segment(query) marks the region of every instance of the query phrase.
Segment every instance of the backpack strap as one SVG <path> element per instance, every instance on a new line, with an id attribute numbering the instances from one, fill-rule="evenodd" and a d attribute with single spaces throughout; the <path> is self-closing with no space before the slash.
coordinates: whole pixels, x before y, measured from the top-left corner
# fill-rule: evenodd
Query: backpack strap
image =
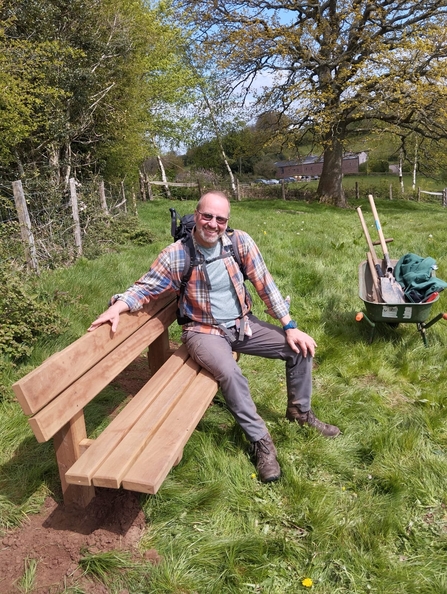
<path id="1" fill-rule="evenodd" d="M 236 238 L 235 230 L 231 228 L 227 228 L 226 233 L 227 237 L 229 237 L 231 241 L 231 245 L 230 248 L 231 254 L 237 263 L 244 277 L 244 281 L 248 279 L 245 268 L 244 264 L 243 264 L 239 253 L 238 244 Z"/>
<path id="2" fill-rule="evenodd" d="M 192 320 L 184 314 L 183 299 L 186 286 L 190 279 L 192 273 L 193 267 L 198 265 L 198 262 L 196 258 L 196 253 L 193 240 L 191 234 L 181 239 L 184 246 L 185 262 L 179 292 L 177 299 L 178 308 L 177 309 L 177 320 L 180 326 L 192 321 Z"/>

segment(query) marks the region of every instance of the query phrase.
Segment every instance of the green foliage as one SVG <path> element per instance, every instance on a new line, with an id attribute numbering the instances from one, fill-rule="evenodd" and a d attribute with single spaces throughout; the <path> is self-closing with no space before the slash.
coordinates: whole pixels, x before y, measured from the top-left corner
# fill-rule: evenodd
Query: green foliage
<path id="1" fill-rule="evenodd" d="M 387 160 L 379 159 L 373 160 L 375 159 L 370 159 L 367 163 L 361 164 L 367 166 L 367 170 L 374 173 L 379 173 L 388 172 L 389 170 L 389 164 Z"/>
<path id="2" fill-rule="evenodd" d="M 92 553 L 88 550 L 84 550 L 80 552 L 84 555 L 79 559 L 79 564 L 85 575 L 92 577 L 106 584 L 110 584 L 120 576 L 121 570 L 131 568 L 131 562 L 129 553 L 125 552 L 109 551 L 106 552 Z"/>
<path id="3" fill-rule="evenodd" d="M 8 261 L 20 261 L 23 257 L 23 246 L 21 241 L 19 225 L 18 221 L 8 220 L 0 225 L 0 265 Z M 1 203 L 1 196 L 0 201 Z"/>
<path id="4" fill-rule="evenodd" d="M 183 104 L 191 84 L 191 75 L 182 60 L 182 35 L 178 27 L 165 23 L 169 9 L 163 4 L 152 6 L 142 0 L 105 0 L 75 0 L 65 3 L 18 0 L 3 0 L 0 5 L 0 87 L 3 93 L 0 108 L 0 164 L 16 177 L 38 173 L 47 175 L 54 184 L 65 178 L 67 171 L 76 169 L 78 179 L 100 172 L 110 180 L 137 179 L 139 165 L 147 154 L 155 151 L 156 138 L 181 134 L 180 125 L 175 132 L 175 108 L 168 119 L 165 110 Z"/>
<path id="5" fill-rule="evenodd" d="M 436 141 L 447 138 L 445 108 L 446 97 L 444 53 L 439 51 L 439 38 L 443 37 L 446 24 L 445 0 L 434 0 L 430 5 L 392 0 L 377 0 L 372 8 L 366 1 L 330 3 L 316 2 L 305 10 L 293 3 L 280 0 L 272 6 L 262 0 L 253 0 L 248 6 L 228 0 L 212 3 L 206 0 L 176 3 L 183 9 L 185 22 L 190 26 L 193 22 L 198 50 L 216 63 L 222 71 L 221 78 L 239 81 L 242 97 L 253 94 L 258 113 L 283 114 L 286 121 L 283 132 L 284 145 L 295 146 L 300 144 L 304 136 L 311 135 L 315 144 L 323 148 L 325 164 L 318 192 L 324 202 L 345 207 L 342 185 L 341 167 L 343 151 L 350 150 L 351 139 L 357 137 L 361 125 L 370 131 L 387 129 L 397 143 L 406 143 L 411 135 Z"/>
<path id="6" fill-rule="evenodd" d="M 0 356 L 6 356 L 15 361 L 29 356 L 38 338 L 43 335 L 57 335 L 61 333 L 63 321 L 56 308 L 48 295 L 38 294 L 35 289 L 35 284 L 32 279 L 14 272 L 9 267 L 0 264 L 0 274 L 2 278 L 2 290 L 0 294 Z"/>
<path id="7" fill-rule="evenodd" d="M 137 216 L 133 215 L 122 214 L 110 221 L 110 226 L 108 229 L 108 234 L 110 239 L 114 238 L 116 242 L 121 245 L 130 242 L 142 246 L 152 243 L 153 239 L 153 233 L 148 228 L 141 225 L 140 220 Z"/>

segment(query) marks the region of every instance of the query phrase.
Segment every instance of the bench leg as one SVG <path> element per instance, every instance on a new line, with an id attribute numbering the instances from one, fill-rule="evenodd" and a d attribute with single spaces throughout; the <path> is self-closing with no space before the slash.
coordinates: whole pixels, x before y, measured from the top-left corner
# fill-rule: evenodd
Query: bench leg
<path id="1" fill-rule="evenodd" d="M 150 370 L 152 374 L 159 370 L 169 357 L 169 333 L 166 329 L 162 334 L 157 337 L 151 344 L 149 348 L 148 355 L 148 361 Z"/>
<path id="2" fill-rule="evenodd" d="M 95 490 L 93 486 L 87 486 L 71 485 L 66 482 L 65 477 L 66 472 L 80 456 L 80 449 L 79 445 L 81 441 L 86 438 L 86 431 L 83 411 L 81 410 L 58 432 L 54 436 L 53 441 L 55 449 L 62 489 L 64 502 L 67 505 L 75 503 L 82 507 L 86 507 L 95 495 Z"/>

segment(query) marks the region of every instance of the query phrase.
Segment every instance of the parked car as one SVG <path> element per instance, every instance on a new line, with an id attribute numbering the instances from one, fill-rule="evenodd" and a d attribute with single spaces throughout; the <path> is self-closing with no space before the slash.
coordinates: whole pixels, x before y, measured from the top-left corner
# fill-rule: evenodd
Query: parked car
<path id="1" fill-rule="evenodd" d="M 287 177 L 282 180 L 286 183 L 290 183 L 298 181 L 293 177 Z"/>
<path id="2" fill-rule="evenodd" d="M 271 185 L 278 184 L 279 182 L 279 180 L 273 179 L 262 179 L 260 178 L 255 180 L 255 183 L 258 183 L 266 185 Z"/>

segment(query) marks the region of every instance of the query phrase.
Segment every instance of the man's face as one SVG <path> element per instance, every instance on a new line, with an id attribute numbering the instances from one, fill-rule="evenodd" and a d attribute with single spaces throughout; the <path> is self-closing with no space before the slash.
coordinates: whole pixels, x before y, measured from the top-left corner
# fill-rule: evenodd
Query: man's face
<path id="1" fill-rule="evenodd" d="M 229 215 L 229 205 L 227 199 L 210 194 L 203 197 L 198 208 L 194 213 L 196 226 L 195 238 L 198 243 L 204 247 L 211 247 L 215 246 L 219 239 L 225 232 Z"/>

